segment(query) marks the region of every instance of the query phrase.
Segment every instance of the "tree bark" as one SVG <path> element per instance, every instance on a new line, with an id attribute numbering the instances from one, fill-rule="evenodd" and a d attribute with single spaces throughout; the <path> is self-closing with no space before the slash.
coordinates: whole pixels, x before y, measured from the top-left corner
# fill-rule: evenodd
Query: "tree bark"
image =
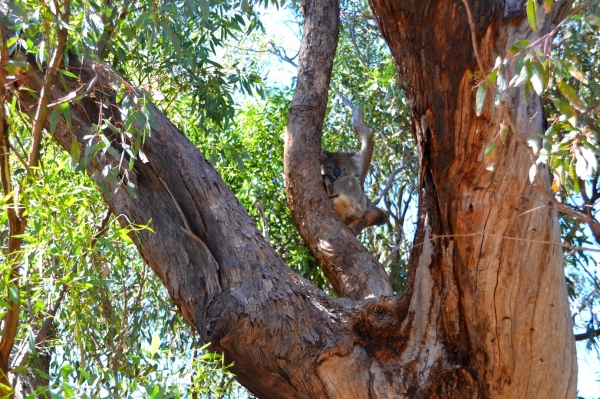
<path id="1" fill-rule="evenodd" d="M 432 236 L 436 236 L 428 269 L 417 266 L 416 292 L 422 284 L 419 273 L 430 274 L 435 307 L 429 314 L 438 316 L 428 329 L 439 334 L 431 345 L 443 343 L 448 353 L 439 358 L 449 372 L 436 374 L 427 384 L 431 393 L 424 396 L 445 397 L 442 391 L 460 378 L 458 372 L 469 374 L 476 385 L 469 387 L 481 397 L 525 398 L 542 397 L 575 397 L 576 357 L 564 277 L 562 248 L 546 242 L 561 243 L 557 212 L 529 181 L 529 171 L 532 165 L 524 140 L 542 131 L 541 102 L 531 94 L 524 101 L 522 89 L 512 89 L 506 102 L 506 111 L 488 95 L 480 117 L 475 114 L 475 75 L 490 72 L 497 57 L 505 58 L 511 45 L 519 39 L 537 39 L 550 31 L 568 12 L 571 2 L 556 2 L 549 14 L 539 13 L 539 31 L 531 31 L 522 2 L 505 1 L 458 1 L 398 2 L 383 0 L 369 0 L 381 29 L 395 59 L 400 82 L 404 82 L 412 113 L 413 127 L 421 155 L 420 171 L 421 203 L 418 242 L 426 235 L 429 223 Z M 504 145 L 499 146 L 493 166 L 485 163 L 484 149 L 497 135 L 500 123 L 506 122 L 512 119 L 515 128 Z M 476 43 L 484 70 L 479 72 L 466 7 L 471 2 Z M 549 174 L 546 169 L 542 184 L 549 193 Z M 514 3 L 520 3 L 516 13 Z M 425 259 L 421 253 L 419 264 Z"/>
<path id="2" fill-rule="evenodd" d="M 403 295 L 358 299 L 387 293 L 375 262 L 368 260 L 365 280 L 355 280 L 359 266 L 350 255 L 322 255 L 331 266 L 330 275 L 339 282 L 335 291 L 350 298 L 331 298 L 287 267 L 271 248 L 216 171 L 183 134 L 155 108 L 151 107 L 157 125 L 143 146 L 148 163 L 136 162 L 131 177 L 136 186 L 136 198 L 121 189 L 104 198 L 121 223 L 149 224 L 154 232 L 142 231 L 133 236 L 144 259 L 161 278 L 184 317 L 216 351 L 224 353 L 239 381 L 261 398 L 567 398 L 575 397 L 576 360 L 564 278 L 561 248 L 543 242 L 560 242 L 557 214 L 527 180 L 531 161 L 516 135 L 537 131 L 539 101 L 514 93 L 508 107 L 518 129 L 498 151 L 493 172 L 485 168 L 483 152 L 504 116 L 489 98 L 480 117 L 475 116 L 472 76 L 476 68 L 467 15 L 461 1 L 396 2 L 370 1 L 395 58 L 401 82 L 405 82 L 421 157 L 419 223 L 409 269 L 407 288 Z M 324 232 L 307 225 L 314 222 L 313 211 L 327 220 L 335 217 L 322 188 L 318 171 L 319 132 L 326 99 L 322 96 L 331 72 L 300 65 L 298 88 L 290 114 L 286 157 L 289 197 L 300 230 L 324 238 L 311 247 L 317 252 L 336 251 L 347 244 L 361 258 L 365 250 L 353 243 L 339 244 L 335 224 Z M 503 56 L 513 40 L 542 34 L 566 12 L 568 4 L 558 2 L 538 32 L 530 32 L 523 17 L 504 18 L 504 2 L 479 2 L 474 9 L 476 33 L 485 67 L 491 67 L 496 55 Z M 69 152 L 74 144 L 84 149 L 105 100 L 113 97 L 105 85 L 112 70 L 100 64 L 88 63 L 69 67 L 85 84 L 97 77 L 92 95 L 71 105 L 72 130 L 61 117 L 53 136 Z M 303 57 L 327 57 L 333 42 L 331 24 L 336 18 L 335 2 L 308 1 L 309 16 L 316 17 L 305 29 L 306 40 L 328 46 L 320 56 L 303 44 Z M 33 71 L 20 82 L 36 92 L 43 86 L 43 74 Z M 87 168 L 96 181 L 102 180 L 100 157 L 95 157 Z M 31 109 L 36 99 L 22 90 L 18 96 L 23 110 Z M 68 94 L 62 85 L 54 85 L 55 100 Z M 70 91 L 80 86 L 76 80 L 69 80 Z M 309 158 L 304 162 L 293 159 L 302 154 Z"/>
<path id="3" fill-rule="evenodd" d="M 297 87 L 290 108 L 286 130 L 284 161 L 284 169 L 288 202 L 294 222 L 310 250 L 321 264 L 325 274 L 331 282 L 336 295 L 356 299 L 389 295 L 393 294 L 389 280 L 383 268 L 357 239 L 354 234 L 335 214 L 330 200 L 325 191 L 320 171 L 321 130 L 325 114 L 333 60 L 337 44 L 339 9 L 337 0 L 306 2 L 304 32 L 299 59 Z"/>

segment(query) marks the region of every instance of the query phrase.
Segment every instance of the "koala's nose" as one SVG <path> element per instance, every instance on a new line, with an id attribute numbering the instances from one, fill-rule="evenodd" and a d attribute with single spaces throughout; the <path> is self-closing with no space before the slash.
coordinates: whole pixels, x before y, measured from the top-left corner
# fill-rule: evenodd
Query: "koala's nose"
<path id="1" fill-rule="evenodd" d="M 341 171 L 340 168 L 334 168 L 333 170 L 333 174 L 336 178 L 340 176 L 341 175 Z"/>

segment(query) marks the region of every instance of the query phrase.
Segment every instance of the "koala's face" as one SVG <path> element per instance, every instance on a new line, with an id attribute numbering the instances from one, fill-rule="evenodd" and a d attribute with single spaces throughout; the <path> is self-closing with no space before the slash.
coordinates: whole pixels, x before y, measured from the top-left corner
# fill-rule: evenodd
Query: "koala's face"
<path id="1" fill-rule="evenodd" d="M 353 175 L 358 177 L 359 166 L 358 165 L 359 160 L 357 154 L 353 153 L 321 151 L 321 171 L 322 175 L 326 176 L 333 181 L 334 181 L 341 177 Z"/>

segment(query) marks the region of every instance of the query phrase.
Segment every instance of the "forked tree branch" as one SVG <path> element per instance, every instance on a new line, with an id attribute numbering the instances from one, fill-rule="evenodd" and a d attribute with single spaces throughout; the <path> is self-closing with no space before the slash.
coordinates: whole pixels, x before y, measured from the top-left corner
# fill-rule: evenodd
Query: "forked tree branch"
<path id="1" fill-rule="evenodd" d="M 322 265 L 325 274 L 331 282 L 338 296 L 354 298 L 375 297 L 393 294 L 389 280 L 383 268 L 342 223 L 333 211 L 331 203 L 324 190 L 319 168 L 319 155 L 321 147 L 321 132 L 327 104 L 327 98 L 338 34 L 339 16 L 339 7 L 336 0 L 307 2 L 305 24 L 298 69 L 298 83 L 290 109 L 286 131 L 284 166 L 287 198 L 295 224 L 311 251 Z"/>

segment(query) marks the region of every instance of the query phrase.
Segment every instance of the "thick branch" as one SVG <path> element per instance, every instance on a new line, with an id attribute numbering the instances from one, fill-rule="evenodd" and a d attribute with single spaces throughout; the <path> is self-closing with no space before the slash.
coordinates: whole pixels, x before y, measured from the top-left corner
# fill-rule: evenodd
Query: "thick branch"
<path id="1" fill-rule="evenodd" d="M 331 281 L 337 296 L 359 298 L 392 294 L 390 283 L 382 267 L 357 240 L 352 233 L 334 214 L 330 201 L 325 192 L 319 170 L 319 156 L 321 145 L 321 130 L 326 108 L 328 89 L 337 41 L 339 7 L 335 0 L 321 2 L 307 2 L 304 32 L 298 70 L 298 82 L 288 119 L 284 161 L 284 169 L 288 202 L 296 225 L 311 251 L 322 265 L 324 272 Z"/>
<path id="2" fill-rule="evenodd" d="M 26 223 L 19 208 L 18 200 L 14 194 L 12 184 L 9 158 L 10 152 L 7 117 L 5 113 L 6 85 L 7 85 L 6 68 L 8 57 L 8 52 L 6 42 L 6 28 L 0 25 L 1 33 L 0 38 L 1 42 L 0 63 L 0 171 L 3 191 L 3 195 L 8 197 L 7 216 L 9 228 L 9 233 L 7 253 L 7 264 L 10 270 L 10 277 L 6 288 L 9 301 L 9 306 L 2 320 L 3 326 L 0 344 L 0 382 L 2 386 L 11 387 L 8 377 L 9 365 L 9 359 L 14 343 L 18 327 L 20 307 L 19 290 L 19 264 L 22 240 L 20 236 L 24 231 Z M 0 393 L 12 399 L 13 393 L 0 387 Z"/>
<path id="3" fill-rule="evenodd" d="M 363 303 L 329 297 L 287 267 L 256 228 L 244 209 L 210 164 L 184 135 L 154 107 L 149 105 L 158 129 L 145 139 L 144 152 L 148 159 L 147 164 L 137 161 L 130 176 L 136 180 L 136 198 L 129 196 L 123 187 L 105 199 L 114 215 L 118 215 L 121 223 L 149 224 L 155 232 L 143 231 L 133 236 L 144 259 L 164 283 L 171 297 L 189 323 L 198 330 L 205 342 L 211 342 L 213 350 L 225 353 L 225 358 L 235 363 L 233 369 L 239 381 L 260 397 L 295 398 L 313 398 L 322 396 L 329 389 L 322 382 L 332 376 L 346 385 L 354 384 L 356 367 L 340 372 L 334 360 L 328 363 L 325 359 L 364 355 L 370 342 L 382 339 L 381 321 L 376 325 L 356 313 Z M 87 137 L 93 126 L 99 124 L 100 106 L 111 98 L 110 88 L 99 88 L 100 82 L 109 81 L 110 68 L 90 62 L 77 67 L 77 59 L 72 57 L 70 70 L 84 83 L 95 82 L 90 96 L 70 105 L 73 130 L 68 130 L 66 122 L 60 116 L 53 136 L 70 154 L 73 143 L 83 148 L 91 143 Z M 93 157 L 86 170 L 96 180 L 102 179 L 100 157 Z M 43 74 L 36 72 L 28 75 L 25 84 L 34 92 L 43 84 Z M 78 79 L 65 79 L 71 87 L 51 86 L 59 98 L 79 86 Z M 21 108 L 27 110 L 37 101 L 26 91 L 19 91 Z M 365 373 L 378 361 L 365 358 L 358 368 Z M 366 336 L 359 347 L 353 328 L 356 324 Z M 365 398 L 370 388 L 366 385 L 356 392 Z M 386 322 L 399 327 L 398 319 Z"/>

